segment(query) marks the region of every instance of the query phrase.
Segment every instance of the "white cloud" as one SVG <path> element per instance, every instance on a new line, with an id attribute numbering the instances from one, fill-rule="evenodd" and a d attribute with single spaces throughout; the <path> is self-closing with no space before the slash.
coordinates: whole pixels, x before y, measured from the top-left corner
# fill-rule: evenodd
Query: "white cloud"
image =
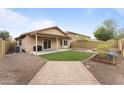
<path id="1" fill-rule="evenodd" d="M 42 20 L 34 21 L 29 24 L 29 28 L 34 29 L 39 29 L 48 27 L 55 26 L 55 22 L 50 20 L 44 19 Z"/>
<path id="2" fill-rule="evenodd" d="M 124 8 L 117 8 L 115 9 L 114 9 L 119 15 L 124 16 Z"/>
<path id="3" fill-rule="evenodd" d="M 32 20 L 32 18 L 30 18 L 19 13 L 9 9 L 0 9 L 0 29 L 9 31 L 12 36 L 15 37 L 16 37 L 21 34 L 25 32 L 26 32 L 39 29 L 47 27 L 54 26 L 55 24 L 55 22 L 50 20 L 46 19 Z"/>
<path id="4" fill-rule="evenodd" d="M 1 20 L 6 22 L 6 21 L 14 23 L 15 22 L 17 23 L 15 24 L 22 23 L 29 20 L 28 18 L 18 13 L 11 11 L 13 10 L 7 9 L 0 9 L 0 18 Z"/>

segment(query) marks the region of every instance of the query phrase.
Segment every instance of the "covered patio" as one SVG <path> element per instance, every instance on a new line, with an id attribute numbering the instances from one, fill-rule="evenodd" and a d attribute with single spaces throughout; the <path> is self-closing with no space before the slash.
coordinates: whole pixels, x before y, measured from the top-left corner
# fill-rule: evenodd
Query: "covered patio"
<path id="1" fill-rule="evenodd" d="M 38 43 L 41 42 L 42 50 L 40 51 L 38 51 L 38 47 L 35 47 L 35 51 L 32 51 L 31 54 L 38 55 L 40 55 L 45 54 L 58 52 L 70 50 L 68 49 L 70 45 L 69 39 L 70 41 L 70 38 L 65 36 L 51 34 L 41 33 L 34 33 L 30 35 L 35 38 L 35 46 L 41 45 Z"/>

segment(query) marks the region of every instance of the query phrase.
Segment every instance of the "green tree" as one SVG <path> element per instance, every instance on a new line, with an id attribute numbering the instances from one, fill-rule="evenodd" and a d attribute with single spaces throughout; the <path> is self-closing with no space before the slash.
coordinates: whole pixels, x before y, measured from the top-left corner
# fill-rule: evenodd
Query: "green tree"
<path id="1" fill-rule="evenodd" d="M 108 31 L 103 27 L 99 27 L 96 31 L 95 33 L 94 31 L 94 35 L 97 39 L 98 40 L 106 41 L 113 38 L 113 37 L 112 33 Z"/>
<path id="2" fill-rule="evenodd" d="M 97 40 L 108 41 L 106 40 L 114 39 L 117 35 L 117 23 L 112 19 L 108 19 L 104 21 L 102 25 L 103 26 L 101 26 L 98 28 L 97 29 L 94 33 L 94 37 L 95 36 Z"/>
<path id="3" fill-rule="evenodd" d="M 3 40 L 9 40 L 11 36 L 10 35 L 8 31 L 4 30 L 5 31 L 0 31 L 0 38 Z"/>
<path id="4" fill-rule="evenodd" d="M 118 35 L 117 39 L 124 38 L 124 28 L 121 28 L 120 30 L 119 28 Z"/>

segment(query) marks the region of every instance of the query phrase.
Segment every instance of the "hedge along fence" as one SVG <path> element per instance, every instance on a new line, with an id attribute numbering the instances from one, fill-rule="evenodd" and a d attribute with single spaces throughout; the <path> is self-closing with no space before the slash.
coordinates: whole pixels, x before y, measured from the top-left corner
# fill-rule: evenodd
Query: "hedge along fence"
<path id="1" fill-rule="evenodd" d="M 118 48 L 118 41 L 110 40 L 112 41 L 75 41 L 71 42 L 71 48 L 80 48 L 93 49 L 97 47 L 97 45 L 106 44 L 111 46 L 111 48 Z"/>
<path id="2" fill-rule="evenodd" d="M 14 48 L 16 43 L 13 41 L 8 41 L 0 40 L 0 62 L 2 60 L 5 55 L 8 51 L 9 49 Z"/>

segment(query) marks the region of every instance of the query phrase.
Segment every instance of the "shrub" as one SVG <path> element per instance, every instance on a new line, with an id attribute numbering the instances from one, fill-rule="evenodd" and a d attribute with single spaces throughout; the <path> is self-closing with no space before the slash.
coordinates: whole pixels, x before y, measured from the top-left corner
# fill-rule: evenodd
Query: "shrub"
<path id="1" fill-rule="evenodd" d="M 99 56 L 99 57 L 104 58 L 107 56 L 107 52 L 109 48 L 110 50 L 110 45 L 104 44 L 100 45 L 97 45 L 97 49 Z"/>

